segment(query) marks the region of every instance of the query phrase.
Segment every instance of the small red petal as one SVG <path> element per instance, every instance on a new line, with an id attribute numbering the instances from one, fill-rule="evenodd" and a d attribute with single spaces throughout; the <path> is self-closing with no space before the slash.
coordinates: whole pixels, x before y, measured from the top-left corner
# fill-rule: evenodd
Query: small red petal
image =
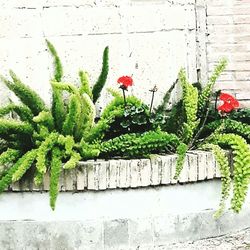
<path id="1" fill-rule="evenodd" d="M 119 78 L 118 77 L 117 83 L 118 83 L 122 85 L 127 88 L 128 87 L 133 85 L 133 79 L 129 76 L 123 76 Z"/>

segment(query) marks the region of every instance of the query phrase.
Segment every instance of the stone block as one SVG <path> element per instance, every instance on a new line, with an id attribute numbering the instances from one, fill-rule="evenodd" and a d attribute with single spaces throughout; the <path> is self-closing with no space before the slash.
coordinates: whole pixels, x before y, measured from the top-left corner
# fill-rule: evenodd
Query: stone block
<path id="1" fill-rule="evenodd" d="M 151 176 L 151 163 L 149 159 L 141 159 L 140 162 L 139 170 L 140 172 L 141 186 L 149 186 L 151 182 L 150 178 Z"/>
<path id="2" fill-rule="evenodd" d="M 81 191 L 85 189 L 85 185 L 87 185 L 86 180 L 86 164 L 81 164 L 83 163 L 79 164 L 76 170 L 77 171 L 76 175 L 77 179 L 77 190 Z"/>
<path id="3" fill-rule="evenodd" d="M 193 151 L 197 154 L 198 158 L 198 180 L 205 180 L 207 177 L 207 162 L 206 155 L 205 151 L 201 151 L 195 150 L 197 151 Z"/>
<path id="4" fill-rule="evenodd" d="M 212 152 L 206 152 L 207 162 L 207 179 L 213 179 L 215 176 L 215 172 L 216 172 L 215 168 L 216 168 L 215 158 Z"/>
<path id="5" fill-rule="evenodd" d="M 116 188 L 118 184 L 118 168 L 119 160 L 111 160 L 110 159 L 107 173 L 108 183 L 108 188 L 111 189 Z"/>
<path id="6" fill-rule="evenodd" d="M 123 219 L 120 219 L 116 220 L 112 220 L 104 222 L 104 243 L 106 248 L 109 249 L 119 249 L 119 247 L 127 247 L 129 243 L 129 242 L 128 221 Z"/>
<path id="7" fill-rule="evenodd" d="M 189 173 L 190 171 L 189 166 L 190 168 L 189 164 L 188 157 L 186 154 L 185 158 L 182 170 L 181 170 L 178 180 L 181 184 L 182 183 L 188 182 L 189 178 Z"/>
<path id="8" fill-rule="evenodd" d="M 129 186 L 134 187 L 139 187 L 141 185 L 141 181 L 139 172 L 140 160 L 131 160 L 130 163 L 131 174 L 130 178 L 132 179 L 130 181 L 131 185 Z"/>
<path id="9" fill-rule="evenodd" d="M 87 188 L 91 190 L 98 190 L 98 186 L 99 164 L 95 162 L 89 162 L 87 166 L 87 174 L 88 182 L 88 186 Z"/>
<path id="10" fill-rule="evenodd" d="M 198 157 L 195 153 L 194 155 L 191 151 L 187 153 L 187 159 L 189 167 L 189 169 L 188 178 L 189 182 L 193 182 L 197 181 L 198 177 Z"/>
<path id="11" fill-rule="evenodd" d="M 128 220 L 129 240 L 129 245 L 134 247 L 141 247 L 139 248 L 140 250 L 143 246 L 152 245 L 153 245 L 153 227 L 151 219 L 141 218 L 143 219 Z"/>
<path id="12" fill-rule="evenodd" d="M 165 156 L 161 156 L 162 163 L 161 178 L 161 184 L 170 184 L 171 180 L 171 175 L 172 161 L 172 157 L 171 155 L 167 155 Z"/>
<path id="13" fill-rule="evenodd" d="M 177 182 L 176 178 L 175 180 L 174 178 L 176 171 L 176 165 L 177 155 L 171 155 L 171 169 L 170 167 L 171 171 L 171 184 L 176 184 Z"/>
<path id="14" fill-rule="evenodd" d="M 77 184 L 77 175 L 76 177 L 77 172 L 76 169 L 73 169 L 69 170 L 64 170 L 63 173 L 64 171 L 64 176 L 65 190 L 68 191 L 72 191 L 76 190 Z"/>
<path id="15" fill-rule="evenodd" d="M 100 190 L 105 190 L 107 187 L 107 170 L 109 163 L 108 161 L 100 160 L 96 161 L 99 163 L 99 174 L 97 178 L 98 178 L 98 183 L 99 181 L 98 188 Z"/>
<path id="16" fill-rule="evenodd" d="M 119 188 L 125 188 L 130 186 L 130 184 L 131 178 L 130 180 L 131 175 L 130 162 L 129 160 L 119 160 L 119 163 L 117 167 L 117 179 L 118 183 L 117 184 Z"/>
<path id="17" fill-rule="evenodd" d="M 161 183 L 162 169 L 162 157 L 160 156 L 156 156 L 158 157 L 153 157 L 150 159 L 151 163 L 151 185 L 159 185 Z"/>

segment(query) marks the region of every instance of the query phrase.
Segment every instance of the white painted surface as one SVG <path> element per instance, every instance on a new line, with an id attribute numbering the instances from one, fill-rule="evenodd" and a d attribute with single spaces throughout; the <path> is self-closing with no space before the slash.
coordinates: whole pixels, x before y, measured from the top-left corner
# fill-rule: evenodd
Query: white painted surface
<path id="1" fill-rule="evenodd" d="M 22 80 L 33 88 L 49 103 L 50 99 L 49 90 L 50 92 L 49 80 L 52 76 L 52 60 L 46 50 L 45 38 L 49 39 L 55 46 L 61 58 L 64 68 L 64 81 L 78 83 L 78 69 L 88 70 L 92 84 L 96 80 L 100 71 L 102 52 L 105 46 L 110 45 L 110 72 L 106 87 L 117 87 L 116 81 L 120 75 L 133 75 L 135 86 L 128 92 L 139 96 L 148 104 L 151 97 L 149 90 L 157 83 L 159 90 L 154 104 L 160 103 L 160 98 L 175 80 L 180 67 L 186 67 L 191 81 L 196 81 L 196 33 L 195 8 L 194 1 L 157 1 L 126 0 L 120 1 L 68 0 L 60 1 L 46 0 L 36 1 L 0 0 L 0 55 L 1 73 L 7 75 L 8 69 L 13 69 Z M 98 105 L 102 106 L 110 99 L 105 91 Z"/>
<path id="2" fill-rule="evenodd" d="M 179 185 L 159 187 L 122 190 L 94 191 L 90 191 L 78 193 L 66 192 L 61 192 L 58 197 L 55 212 L 49 206 L 49 193 L 28 192 L 20 193 L 5 193 L 0 196 L 0 205 L 1 207 L 0 220 L 31 220 L 42 221 L 61 220 L 65 221 L 72 220 L 85 220 L 103 218 L 113 219 L 130 218 L 136 218 L 152 216 L 158 216 L 170 214 L 175 214 L 196 213 L 209 209 L 215 210 L 218 206 L 220 197 L 220 189 L 221 185 L 219 180 L 214 180 L 192 184 Z M 250 197 L 248 197 L 246 204 L 250 202 Z"/>

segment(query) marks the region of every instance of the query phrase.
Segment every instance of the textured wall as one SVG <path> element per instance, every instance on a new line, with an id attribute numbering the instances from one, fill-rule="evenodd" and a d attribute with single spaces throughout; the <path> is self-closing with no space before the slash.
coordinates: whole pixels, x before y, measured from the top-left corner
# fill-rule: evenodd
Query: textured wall
<path id="1" fill-rule="evenodd" d="M 250 0 L 207 0 L 207 29 L 208 33 L 207 44 L 207 54 L 209 71 L 212 68 L 219 57 L 226 57 L 230 61 L 226 71 L 220 79 L 219 83 L 217 84 L 217 88 L 228 90 L 241 100 L 241 106 L 250 106 L 250 101 L 246 101 L 250 99 L 250 49 L 249 45 L 250 37 Z"/>
<path id="2" fill-rule="evenodd" d="M 111 69 L 107 86 L 114 86 L 118 77 L 125 74 L 132 75 L 136 84 L 131 92 L 144 98 L 146 102 L 150 103 L 150 95 L 148 91 L 156 83 L 159 88 L 158 97 L 162 95 L 176 78 L 179 69 L 183 66 L 187 68 L 189 76 L 192 81 L 197 81 L 196 66 L 196 56 L 197 44 L 196 39 L 195 0 L 126 0 L 120 1 L 106 0 L 38 0 L 12 0 L 6 1 L 0 0 L 0 57 L 1 73 L 6 75 L 9 68 L 13 69 L 24 81 L 38 91 L 48 103 L 50 99 L 48 82 L 52 72 L 52 63 L 45 46 L 45 38 L 49 39 L 56 47 L 62 60 L 65 71 L 65 81 L 78 82 L 77 75 L 79 69 L 85 69 L 90 73 L 92 82 L 96 79 L 100 70 L 102 51 L 106 45 L 110 45 L 110 63 Z M 104 94 L 100 104 L 108 99 Z M 156 102 L 161 100 L 157 98 Z"/>

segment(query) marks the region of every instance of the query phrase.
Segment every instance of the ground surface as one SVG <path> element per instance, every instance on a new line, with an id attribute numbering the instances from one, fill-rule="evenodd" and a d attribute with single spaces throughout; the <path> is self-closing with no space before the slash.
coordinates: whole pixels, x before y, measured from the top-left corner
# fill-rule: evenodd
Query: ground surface
<path id="1" fill-rule="evenodd" d="M 171 245 L 172 246 L 163 246 L 156 249 L 158 250 L 173 250 L 177 249 L 182 250 L 193 250 L 197 249 L 204 250 L 243 250 L 248 249 L 250 250 L 250 228 L 246 229 L 238 232 L 234 234 L 226 235 L 219 237 L 211 238 L 197 241 L 193 242 L 180 243 Z"/>

